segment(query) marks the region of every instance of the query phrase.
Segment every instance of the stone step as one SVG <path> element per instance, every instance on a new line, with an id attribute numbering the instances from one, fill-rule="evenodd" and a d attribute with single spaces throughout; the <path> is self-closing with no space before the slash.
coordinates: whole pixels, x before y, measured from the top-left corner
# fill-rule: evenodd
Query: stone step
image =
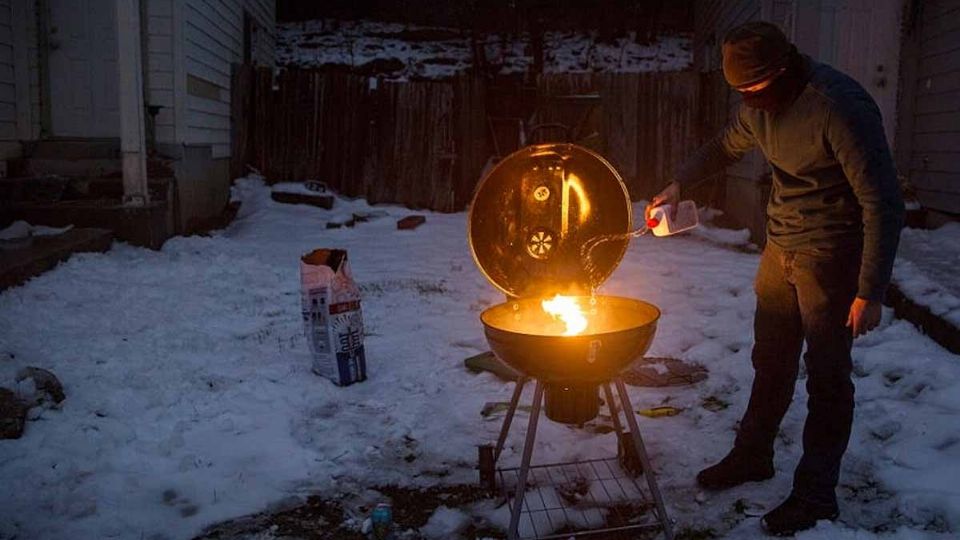
<path id="1" fill-rule="evenodd" d="M 121 177 L 107 178 L 85 177 L 39 176 L 0 179 L 0 203 L 37 202 L 50 203 L 75 200 L 108 199 L 121 200 L 123 196 L 123 185 Z M 173 181 L 170 176 L 155 178 L 150 178 L 148 184 L 152 200 L 166 200 L 169 188 Z"/>
<path id="2" fill-rule="evenodd" d="M 55 175 L 59 176 L 96 178 L 105 177 L 118 177 L 122 175 L 122 163 L 120 159 L 102 158 L 86 158 L 78 159 L 56 158 L 33 158 L 9 160 L 8 166 L 11 176 L 36 176 Z"/>
<path id="3" fill-rule="evenodd" d="M 29 158 L 42 159 L 117 159 L 121 157 L 119 138 L 82 138 L 68 139 L 49 139 L 37 141 L 25 146 L 25 156 Z"/>
<path id="4" fill-rule="evenodd" d="M 68 259 L 75 252 L 102 252 L 108 250 L 112 242 L 113 234 L 110 230 L 94 228 L 74 228 L 59 235 L 53 236 L 41 236 L 19 241 L 0 241 L 0 290 L 19 285 L 28 280 L 54 267 L 60 262 Z"/>

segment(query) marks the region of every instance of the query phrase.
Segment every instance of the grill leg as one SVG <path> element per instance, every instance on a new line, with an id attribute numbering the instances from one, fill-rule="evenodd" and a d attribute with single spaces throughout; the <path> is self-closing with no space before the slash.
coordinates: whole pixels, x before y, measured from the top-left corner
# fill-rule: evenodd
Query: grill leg
<path id="1" fill-rule="evenodd" d="M 515 388 L 507 411 L 504 420 L 493 455 L 493 462 L 497 462 L 504 446 L 512 423 L 513 418 L 518 406 L 522 391 L 527 381 L 526 377 L 520 377 L 515 384 Z"/>
<path id="2" fill-rule="evenodd" d="M 541 406 L 543 399 L 543 385 L 538 379 L 535 384 L 534 395 L 519 472 L 518 480 L 512 508 L 510 525 L 508 531 L 508 540 L 514 540 L 519 537 L 519 522 L 522 510 L 530 465 Z"/>
<path id="3" fill-rule="evenodd" d="M 617 378 L 614 382 L 617 388 L 624 414 L 642 464 L 650 491 L 654 501 L 664 534 L 665 540 L 673 540 L 672 526 L 666 512 L 662 497 L 660 493 L 656 479 L 643 443 L 638 424 L 632 409 L 626 387 L 621 379 Z"/>
<path id="4" fill-rule="evenodd" d="M 618 437 L 624 432 L 619 418 L 619 411 L 613 400 L 613 394 L 609 383 L 604 383 L 603 385 L 604 396 L 611 415 L 613 424 Z"/>

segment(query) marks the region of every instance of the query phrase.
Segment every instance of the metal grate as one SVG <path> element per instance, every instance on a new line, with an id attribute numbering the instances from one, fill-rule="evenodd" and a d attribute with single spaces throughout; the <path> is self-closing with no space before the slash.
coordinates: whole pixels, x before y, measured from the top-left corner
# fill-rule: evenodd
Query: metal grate
<path id="1" fill-rule="evenodd" d="M 518 532 L 519 538 L 534 539 L 584 538 L 622 539 L 637 538 L 636 533 L 641 530 L 658 531 L 662 528 L 655 512 L 655 504 L 645 494 L 637 480 L 622 468 L 616 458 L 611 458 L 533 466 L 530 467 Z M 519 468 L 497 469 L 499 485 L 505 498 L 509 501 L 515 496 L 519 479 Z"/>

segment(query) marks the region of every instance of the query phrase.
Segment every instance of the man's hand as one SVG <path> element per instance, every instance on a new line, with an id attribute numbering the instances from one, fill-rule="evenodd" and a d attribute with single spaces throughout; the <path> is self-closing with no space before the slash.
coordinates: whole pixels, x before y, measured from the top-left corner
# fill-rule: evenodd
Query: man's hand
<path id="1" fill-rule="evenodd" d="M 675 211 L 676 206 L 680 199 L 680 186 L 677 181 L 672 182 L 663 190 L 659 194 L 655 195 L 645 209 L 645 220 L 649 218 L 653 208 L 666 204 L 672 205 Z"/>
<path id="2" fill-rule="evenodd" d="M 853 302 L 850 308 L 846 326 L 852 329 L 853 336 L 856 337 L 863 335 L 874 329 L 880 323 L 881 317 L 881 301 L 869 300 L 857 297 Z"/>

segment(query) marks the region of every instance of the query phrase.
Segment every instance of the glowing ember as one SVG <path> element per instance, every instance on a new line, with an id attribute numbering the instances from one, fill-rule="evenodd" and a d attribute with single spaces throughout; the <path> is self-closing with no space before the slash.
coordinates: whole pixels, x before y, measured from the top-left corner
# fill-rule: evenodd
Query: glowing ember
<path id="1" fill-rule="evenodd" d="M 576 298 L 560 295 L 559 294 L 551 299 L 546 299 L 542 301 L 542 307 L 544 311 L 557 319 L 562 321 L 566 326 L 566 330 L 563 335 L 571 336 L 581 334 L 586 328 L 588 323 L 585 314 L 577 302 Z"/>

